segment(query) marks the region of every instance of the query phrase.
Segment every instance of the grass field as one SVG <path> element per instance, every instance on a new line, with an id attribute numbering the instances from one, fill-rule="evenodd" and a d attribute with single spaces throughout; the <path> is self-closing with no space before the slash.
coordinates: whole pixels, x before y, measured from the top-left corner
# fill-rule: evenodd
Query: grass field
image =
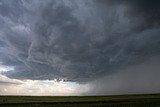
<path id="1" fill-rule="evenodd" d="M 65 96 L 67 97 L 61 96 L 22 96 L 0 96 L 0 107 L 160 107 L 160 94 L 150 94 L 148 95 L 125 95 L 107 96 Z"/>

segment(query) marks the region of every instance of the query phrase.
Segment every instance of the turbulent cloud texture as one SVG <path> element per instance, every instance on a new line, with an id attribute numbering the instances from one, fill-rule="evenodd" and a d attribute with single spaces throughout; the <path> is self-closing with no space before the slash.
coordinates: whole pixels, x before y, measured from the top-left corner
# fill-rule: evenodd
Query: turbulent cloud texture
<path id="1" fill-rule="evenodd" d="M 13 68 L 15 69 L 2 73 L 8 77 L 19 79 L 28 79 L 39 80 L 52 79 L 50 80 L 59 79 L 63 79 L 67 81 L 71 81 L 80 83 L 84 83 L 95 80 L 101 77 L 111 75 L 115 73 L 120 73 L 129 66 L 134 66 L 142 63 L 148 60 L 152 57 L 157 57 L 160 53 L 160 4 L 158 0 L 117 0 L 16 0 L 12 1 L 8 0 L 0 0 L 0 60 L 2 65 L 15 67 Z M 143 73 L 139 75 L 143 75 Z"/>

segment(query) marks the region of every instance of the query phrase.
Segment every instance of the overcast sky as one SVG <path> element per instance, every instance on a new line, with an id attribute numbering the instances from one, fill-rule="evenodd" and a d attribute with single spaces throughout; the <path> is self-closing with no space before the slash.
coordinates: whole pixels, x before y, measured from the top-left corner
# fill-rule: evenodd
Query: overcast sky
<path id="1" fill-rule="evenodd" d="M 160 0 L 0 0 L 0 95 L 103 95 L 122 94 L 145 93 L 160 93 L 160 9 Z"/>

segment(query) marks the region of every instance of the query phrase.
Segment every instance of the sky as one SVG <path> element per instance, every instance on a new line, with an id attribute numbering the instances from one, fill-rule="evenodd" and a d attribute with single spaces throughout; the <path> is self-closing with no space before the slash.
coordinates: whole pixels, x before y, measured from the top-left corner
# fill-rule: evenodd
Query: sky
<path id="1" fill-rule="evenodd" d="M 105 95 L 128 94 L 160 93 L 160 30 L 160 0 L 0 0 L 0 95 L 34 95 L 61 96 L 84 95 Z"/>

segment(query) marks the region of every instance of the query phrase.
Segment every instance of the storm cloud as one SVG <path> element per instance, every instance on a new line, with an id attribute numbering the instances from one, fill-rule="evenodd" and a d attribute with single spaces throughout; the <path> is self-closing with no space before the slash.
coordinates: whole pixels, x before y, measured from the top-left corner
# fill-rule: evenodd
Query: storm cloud
<path id="1" fill-rule="evenodd" d="M 156 0 L 152 1 L 148 0 L 77 0 L 16 0 L 12 1 L 6 0 L 0 0 L 0 60 L 2 65 L 15 67 L 14 69 L 3 73 L 3 74 L 10 78 L 21 79 L 44 80 L 48 79 L 52 80 L 57 79 L 62 79 L 66 81 L 71 81 L 79 83 L 87 83 L 105 77 L 116 74 L 123 74 L 125 69 L 138 73 L 138 71 L 133 71 L 133 67 L 137 65 L 142 64 L 150 59 L 150 58 L 155 57 L 159 58 L 160 52 L 160 1 Z M 149 74 L 152 74 L 152 68 L 150 71 L 145 71 Z M 143 77 L 144 71 L 139 74 Z M 105 79 L 106 82 L 111 80 Z M 124 76 L 120 75 L 120 78 Z M 157 81 L 154 78 L 153 81 Z M 95 81 L 94 84 L 98 84 Z"/>
<path id="2" fill-rule="evenodd" d="M 147 94 L 154 93 L 159 93 L 160 86 L 159 83 L 160 79 L 159 78 L 160 73 L 159 70 L 160 69 L 159 65 L 159 61 L 160 61 L 159 57 L 152 57 L 152 58 L 141 64 L 140 64 L 129 66 L 124 69 L 119 69 L 118 72 L 114 73 L 110 75 L 106 75 L 100 78 L 89 83 L 90 91 L 87 92 L 83 95 L 107 95 L 128 94 L 144 94 L 149 93 Z"/>

